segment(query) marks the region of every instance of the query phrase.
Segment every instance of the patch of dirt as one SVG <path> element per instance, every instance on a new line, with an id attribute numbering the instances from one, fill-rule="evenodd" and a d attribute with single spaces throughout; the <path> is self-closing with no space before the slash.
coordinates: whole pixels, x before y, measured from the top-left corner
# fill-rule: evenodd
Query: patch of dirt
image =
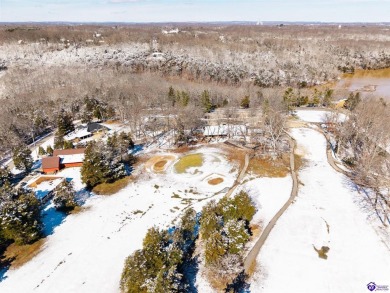
<path id="1" fill-rule="evenodd" d="M 326 246 L 322 246 L 321 249 L 318 249 L 313 245 L 314 250 L 317 252 L 319 257 L 326 260 L 328 258 L 327 253 L 329 252 L 330 248 Z"/>
<path id="2" fill-rule="evenodd" d="M 208 182 L 208 184 L 213 185 L 217 185 L 223 182 L 224 180 L 223 178 L 217 177 L 219 178 L 210 179 Z"/>

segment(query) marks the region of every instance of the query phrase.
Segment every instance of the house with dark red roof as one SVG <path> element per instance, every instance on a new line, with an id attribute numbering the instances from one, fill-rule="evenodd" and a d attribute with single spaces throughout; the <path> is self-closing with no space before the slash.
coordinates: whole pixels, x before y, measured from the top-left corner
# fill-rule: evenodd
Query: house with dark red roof
<path id="1" fill-rule="evenodd" d="M 42 159 L 42 168 L 43 172 L 47 174 L 50 173 L 54 173 L 58 171 L 63 168 L 77 167 L 81 167 L 83 165 L 85 148 L 80 148 L 76 149 L 54 150 L 53 157 L 47 157 Z"/>
<path id="2" fill-rule="evenodd" d="M 46 157 L 42 159 L 42 169 L 44 173 L 48 174 L 52 174 L 58 172 L 60 169 L 60 158 L 58 157 Z"/>

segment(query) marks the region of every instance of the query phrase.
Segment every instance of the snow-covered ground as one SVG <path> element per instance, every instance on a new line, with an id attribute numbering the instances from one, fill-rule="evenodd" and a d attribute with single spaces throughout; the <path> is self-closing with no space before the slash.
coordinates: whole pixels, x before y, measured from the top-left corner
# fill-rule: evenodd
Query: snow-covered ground
<path id="1" fill-rule="evenodd" d="M 203 166 L 193 178 L 189 173 L 178 174 L 168 168 L 166 173 L 160 174 L 149 172 L 143 168 L 138 170 L 138 179 L 116 194 L 111 196 L 93 196 L 87 199 L 82 212 L 68 216 L 64 219 L 60 219 L 60 225 L 55 227 L 52 232 L 47 238 L 42 251 L 30 261 L 19 268 L 5 273 L 5 278 L 0 284 L 0 293 L 29 292 L 119 292 L 119 282 L 125 259 L 129 255 L 135 250 L 141 248 L 143 238 L 148 228 L 155 225 L 164 228 L 172 226 L 183 210 L 190 204 L 198 211 L 212 198 L 218 199 L 225 194 L 219 191 L 233 184 L 238 172 L 238 168 L 227 161 L 222 150 L 207 148 L 196 150 L 206 155 Z M 77 190 L 82 188 L 77 168 L 63 169 L 58 175 L 73 178 Z M 215 173 L 223 174 L 224 182 L 217 187 L 214 186 L 210 189 L 203 179 Z M 46 212 L 53 211 L 49 205 Z"/>
<path id="2" fill-rule="evenodd" d="M 308 122 L 317 123 L 322 123 L 326 121 L 326 116 L 332 112 L 325 110 L 301 110 L 297 109 L 299 110 L 295 110 L 295 113 L 300 120 Z M 339 121 L 343 122 L 346 118 L 346 114 L 339 113 L 338 116 Z"/>
<path id="3" fill-rule="evenodd" d="M 259 267 L 251 282 L 251 292 L 368 292 L 367 285 L 370 281 L 382 285 L 390 285 L 390 246 L 388 240 L 384 235 L 389 235 L 389 228 L 385 229 L 376 217 L 368 213 L 362 204 L 363 196 L 354 190 L 348 178 L 332 169 L 327 161 L 325 149 L 326 145 L 325 138 L 319 133 L 311 129 L 293 129 L 292 134 L 298 145 L 298 152 L 305 154 L 306 166 L 299 173 L 300 186 L 297 199 L 279 220 L 264 245 L 257 259 Z M 314 249 L 321 249 L 322 245 L 330 248 L 327 260 L 320 258 Z"/>
<path id="4" fill-rule="evenodd" d="M 252 221 L 253 224 L 260 225 L 262 230 L 285 203 L 288 199 L 290 195 L 292 186 L 292 179 L 290 175 L 282 178 L 267 178 L 265 177 L 253 179 L 243 184 L 237 188 L 232 195 L 233 196 L 243 190 L 247 192 L 250 195 L 256 206 L 257 211 Z M 214 292 L 206 278 L 204 269 L 201 265 L 196 281 L 198 292 L 205 293 L 212 293 Z M 254 244 L 259 236 L 258 236 L 248 243 L 245 248 L 250 249 Z M 248 175 L 244 178 L 244 182 L 248 179 L 253 178 L 252 176 Z M 257 292 L 255 286 L 251 292 Z"/>

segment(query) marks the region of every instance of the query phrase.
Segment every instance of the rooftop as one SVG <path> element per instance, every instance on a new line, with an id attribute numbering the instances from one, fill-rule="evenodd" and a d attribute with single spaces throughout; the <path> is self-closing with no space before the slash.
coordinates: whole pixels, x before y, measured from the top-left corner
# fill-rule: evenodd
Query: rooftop
<path id="1" fill-rule="evenodd" d="M 59 168 L 60 164 L 60 158 L 58 157 L 44 157 L 46 158 L 42 158 L 42 168 L 45 169 L 55 168 Z"/>
<path id="2" fill-rule="evenodd" d="M 84 154 L 85 150 L 85 148 L 80 148 L 76 149 L 70 149 L 58 150 L 54 150 L 53 155 L 53 157 L 59 156 L 70 155 L 80 154 Z"/>

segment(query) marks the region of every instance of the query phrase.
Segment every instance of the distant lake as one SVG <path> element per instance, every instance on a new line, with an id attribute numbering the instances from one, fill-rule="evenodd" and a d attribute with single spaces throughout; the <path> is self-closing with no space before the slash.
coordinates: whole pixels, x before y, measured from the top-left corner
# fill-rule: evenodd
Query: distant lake
<path id="1" fill-rule="evenodd" d="M 365 96 L 374 95 L 372 96 L 387 98 L 385 99 L 390 100 L 390 68 L 385 69 L 375 70 L 358 70 L 353 74 L 345 74 L 336 84 L 336 88 L 341 88 L 346 89 L 350 91 L 359 91 Z"/>

